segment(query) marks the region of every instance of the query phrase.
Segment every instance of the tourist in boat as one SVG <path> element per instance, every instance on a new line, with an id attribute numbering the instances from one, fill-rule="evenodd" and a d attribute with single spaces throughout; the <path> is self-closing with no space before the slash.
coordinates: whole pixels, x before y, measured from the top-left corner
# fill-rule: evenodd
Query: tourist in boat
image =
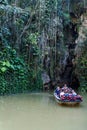
<path id="1" fill-rule="evenodd" d="M 68 88 L 67 83 L 66 85 L 65 83 L 63 88 L 67 89 Z"/>
<path id="2" fill-rule="evenodd" d="M 68 89 L 67 84 L 64 84 L 63 88 L 62 86 L 62 90 L 64 90 Z"/>
<path id="3" fill-rule="evenodd" d="M 57 87 L 55 91 L 55 92 L 58 96 L 60 93 L 60 87 Z"/>
<path id="4" fill-rule="evenodd" d="M 62 91 L 60 93 L 60 98 L 66 94 L 64 93 L 66 92 Z"/>
<path id="5" fill-rule="evenodd" d="M 76 96 L 77 94 L 73 89 L 72 92 L 73 96 Z"/>

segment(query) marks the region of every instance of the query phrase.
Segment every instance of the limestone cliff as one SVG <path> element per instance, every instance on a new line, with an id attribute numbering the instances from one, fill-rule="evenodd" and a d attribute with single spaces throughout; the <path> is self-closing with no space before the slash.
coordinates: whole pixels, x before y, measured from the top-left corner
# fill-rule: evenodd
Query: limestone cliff
<path id="1" fill-rule="evenodd" d="M 84 43 L 85 43 L 87 39 L 87 14 L 85 14 L 81 16 L 81 18 L 82 24 L 80 25 L 78 34 L 79 34 L 78 38 L 76 39 L 76 43 L 77 45 L 75 51 L 75 52 L 79 57 L 82 51 L 82 47 L 86 46 L 85 45 Z"/>

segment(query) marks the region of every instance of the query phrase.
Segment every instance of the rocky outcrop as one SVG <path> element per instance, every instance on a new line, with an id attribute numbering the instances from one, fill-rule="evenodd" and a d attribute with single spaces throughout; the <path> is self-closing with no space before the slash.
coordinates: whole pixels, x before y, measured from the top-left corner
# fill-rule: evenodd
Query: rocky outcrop
<path id="1" fill-rule="evenodd" d="M 53 26 L 50 26 L 48 34 L 48 39 L 46 35 L 44 35 L 46 40 L 44 41 L 44 45 L 42 50 L 43 54 L 43 60 L 44 68 L 49 76 L 50 76 L 51 80 L 55 80 L 56 82 L 56 83 L 60 81 L 67 82 L 71 82 L 72 78 L 72 75 L 74 71 L 75 67 L 75 58 L 76 56 L 75 51 L 77 47 L 76 48 L 77 43 L 75 42 L 78 37 L 78 25 L 79 25 L 81 21 L 80 22 L 80 17 L 83 13 L 84 12 L 83 5 L 83 1 L 79 0 L 70 0 L 70 3 L 68 3 L 68 13 L 66 14 L 67 13 L 63 14 L 66 16 L 66 15 L 68 16 L 66 20 L 65 17 L 59 18 L 61 17 L 56 18 L 56 16 L 51 22 Z M 49 34 L 52 33 L 52 37 L 50 38 L 49 39 Z M 63 9 L 63 11 L 66 11 L 66 9 Z M 56 68 L 58 68 L 57 70 L 56 72 Z M 78 8 L 78 12 L 77 10 Z M 53 36 L 54 34 L 54 38 Z"/>
<path id="2" fill-rule="evenodd" d="M 79 31 L 79 35 L 75 42 L 76 42 L 77 46 L 76 47 L 75 52 L 77 55 L 78 58 L 80 56 L 82 52 L 82 48 L 83 48 L 85 44 L 84 44 L 87 39 L 87 14 L 85 14 L 81 16 L 82 24 L 80 26 Z"/>
<path id="3" fill-rule="evenodd" d="M 84 1 L 79 0 L 75 1 L 77 0 L 70 0 L 70 7 L 69 11 L 70 17 L 70 22 L 68 24 L 64 25 L 64 30 L 65 46 L 66 46 L 65 53 L 65 55 L 67 51 L 68 55 L 66 57 L 66 54 L 64 60 L 63 64 L 64 68 L 63 66 L 61 77 L 61 80 L 69 82 L 72 82 L 73 76 L 73 75 L 75 72 L 75 60 L 77 59 L 75 59 L 77 56 L 76 51 L 80 49 L 81 51 L 81 47 L 77 47 L 81 45 L 79 44 L 81 43 L 77 44 L 77 40 L 79 43 L 78 38 L 80 41 L 81 42 L 84 41 L 82 40 L 86 38 L 83 33 L 83 31 L 78 32 L 79 25 L 82 23 L 80 22 L 82 22 L 80 17 L 83 15 L 85 9 L 84 8 Z M 81 27 L 80 29 L 82 30 Z M 81 33 L 80 35 L 78 34 Z M 85 25 L 84 26 L 85 28 Z"/>
<path id="4" fill-rule="evenodd" d="M 43 72 L 42 75 L 43 87 L 44 90 L 48 90 L 50 88 L 50 84 L 51 80 L 49 76 L 46 72 Z"/>

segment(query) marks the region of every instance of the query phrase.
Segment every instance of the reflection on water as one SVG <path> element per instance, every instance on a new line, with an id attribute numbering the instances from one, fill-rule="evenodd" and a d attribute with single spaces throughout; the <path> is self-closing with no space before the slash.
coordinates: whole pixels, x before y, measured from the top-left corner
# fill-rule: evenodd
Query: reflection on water
<path id="1" fill-rule="evenodd" d="M 45 93 L 42 93 L 38 94 L 24 94 L 9 96 L 0 97 L 0 130 L 78 130 L 87 130 L 87 96 L 84 96 L 84 101 L 80 106 L 76 107 L 69 107 L 59 106 L 54 99 L 54 97 L 50 94 Z"/>

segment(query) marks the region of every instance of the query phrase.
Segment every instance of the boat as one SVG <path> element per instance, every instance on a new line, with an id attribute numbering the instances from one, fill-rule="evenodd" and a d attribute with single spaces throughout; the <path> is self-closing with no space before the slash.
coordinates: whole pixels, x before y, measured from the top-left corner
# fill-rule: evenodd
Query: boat
<path id="1" fill-rule="evenodd" d="M 58 94 L 57 95 L 56 91 L 54 91 L 54 96 L 57 103 L 61 105 L 78 105 L 82 102 L 82 98 L 79 94 L 80 98 L 79 100 L 78 98 L 74 100 L 70 100 L 66 99 L 66 98 L 62 100 L 60 97 L 60 93 Z M 77 96 L 78 96 L 78 95 L 77 94 Z"/>
<path id="2" fill-rule="evenodd" d="M 57 96 L 57 95 L 54 91 L 54 96 L 57 103 L 61 105 L 78 105 L 83 101 L 76 100 L 78 101 L 74 101 L 64 100 L 64 101 L 59 98 L 61 97 Z"/>

